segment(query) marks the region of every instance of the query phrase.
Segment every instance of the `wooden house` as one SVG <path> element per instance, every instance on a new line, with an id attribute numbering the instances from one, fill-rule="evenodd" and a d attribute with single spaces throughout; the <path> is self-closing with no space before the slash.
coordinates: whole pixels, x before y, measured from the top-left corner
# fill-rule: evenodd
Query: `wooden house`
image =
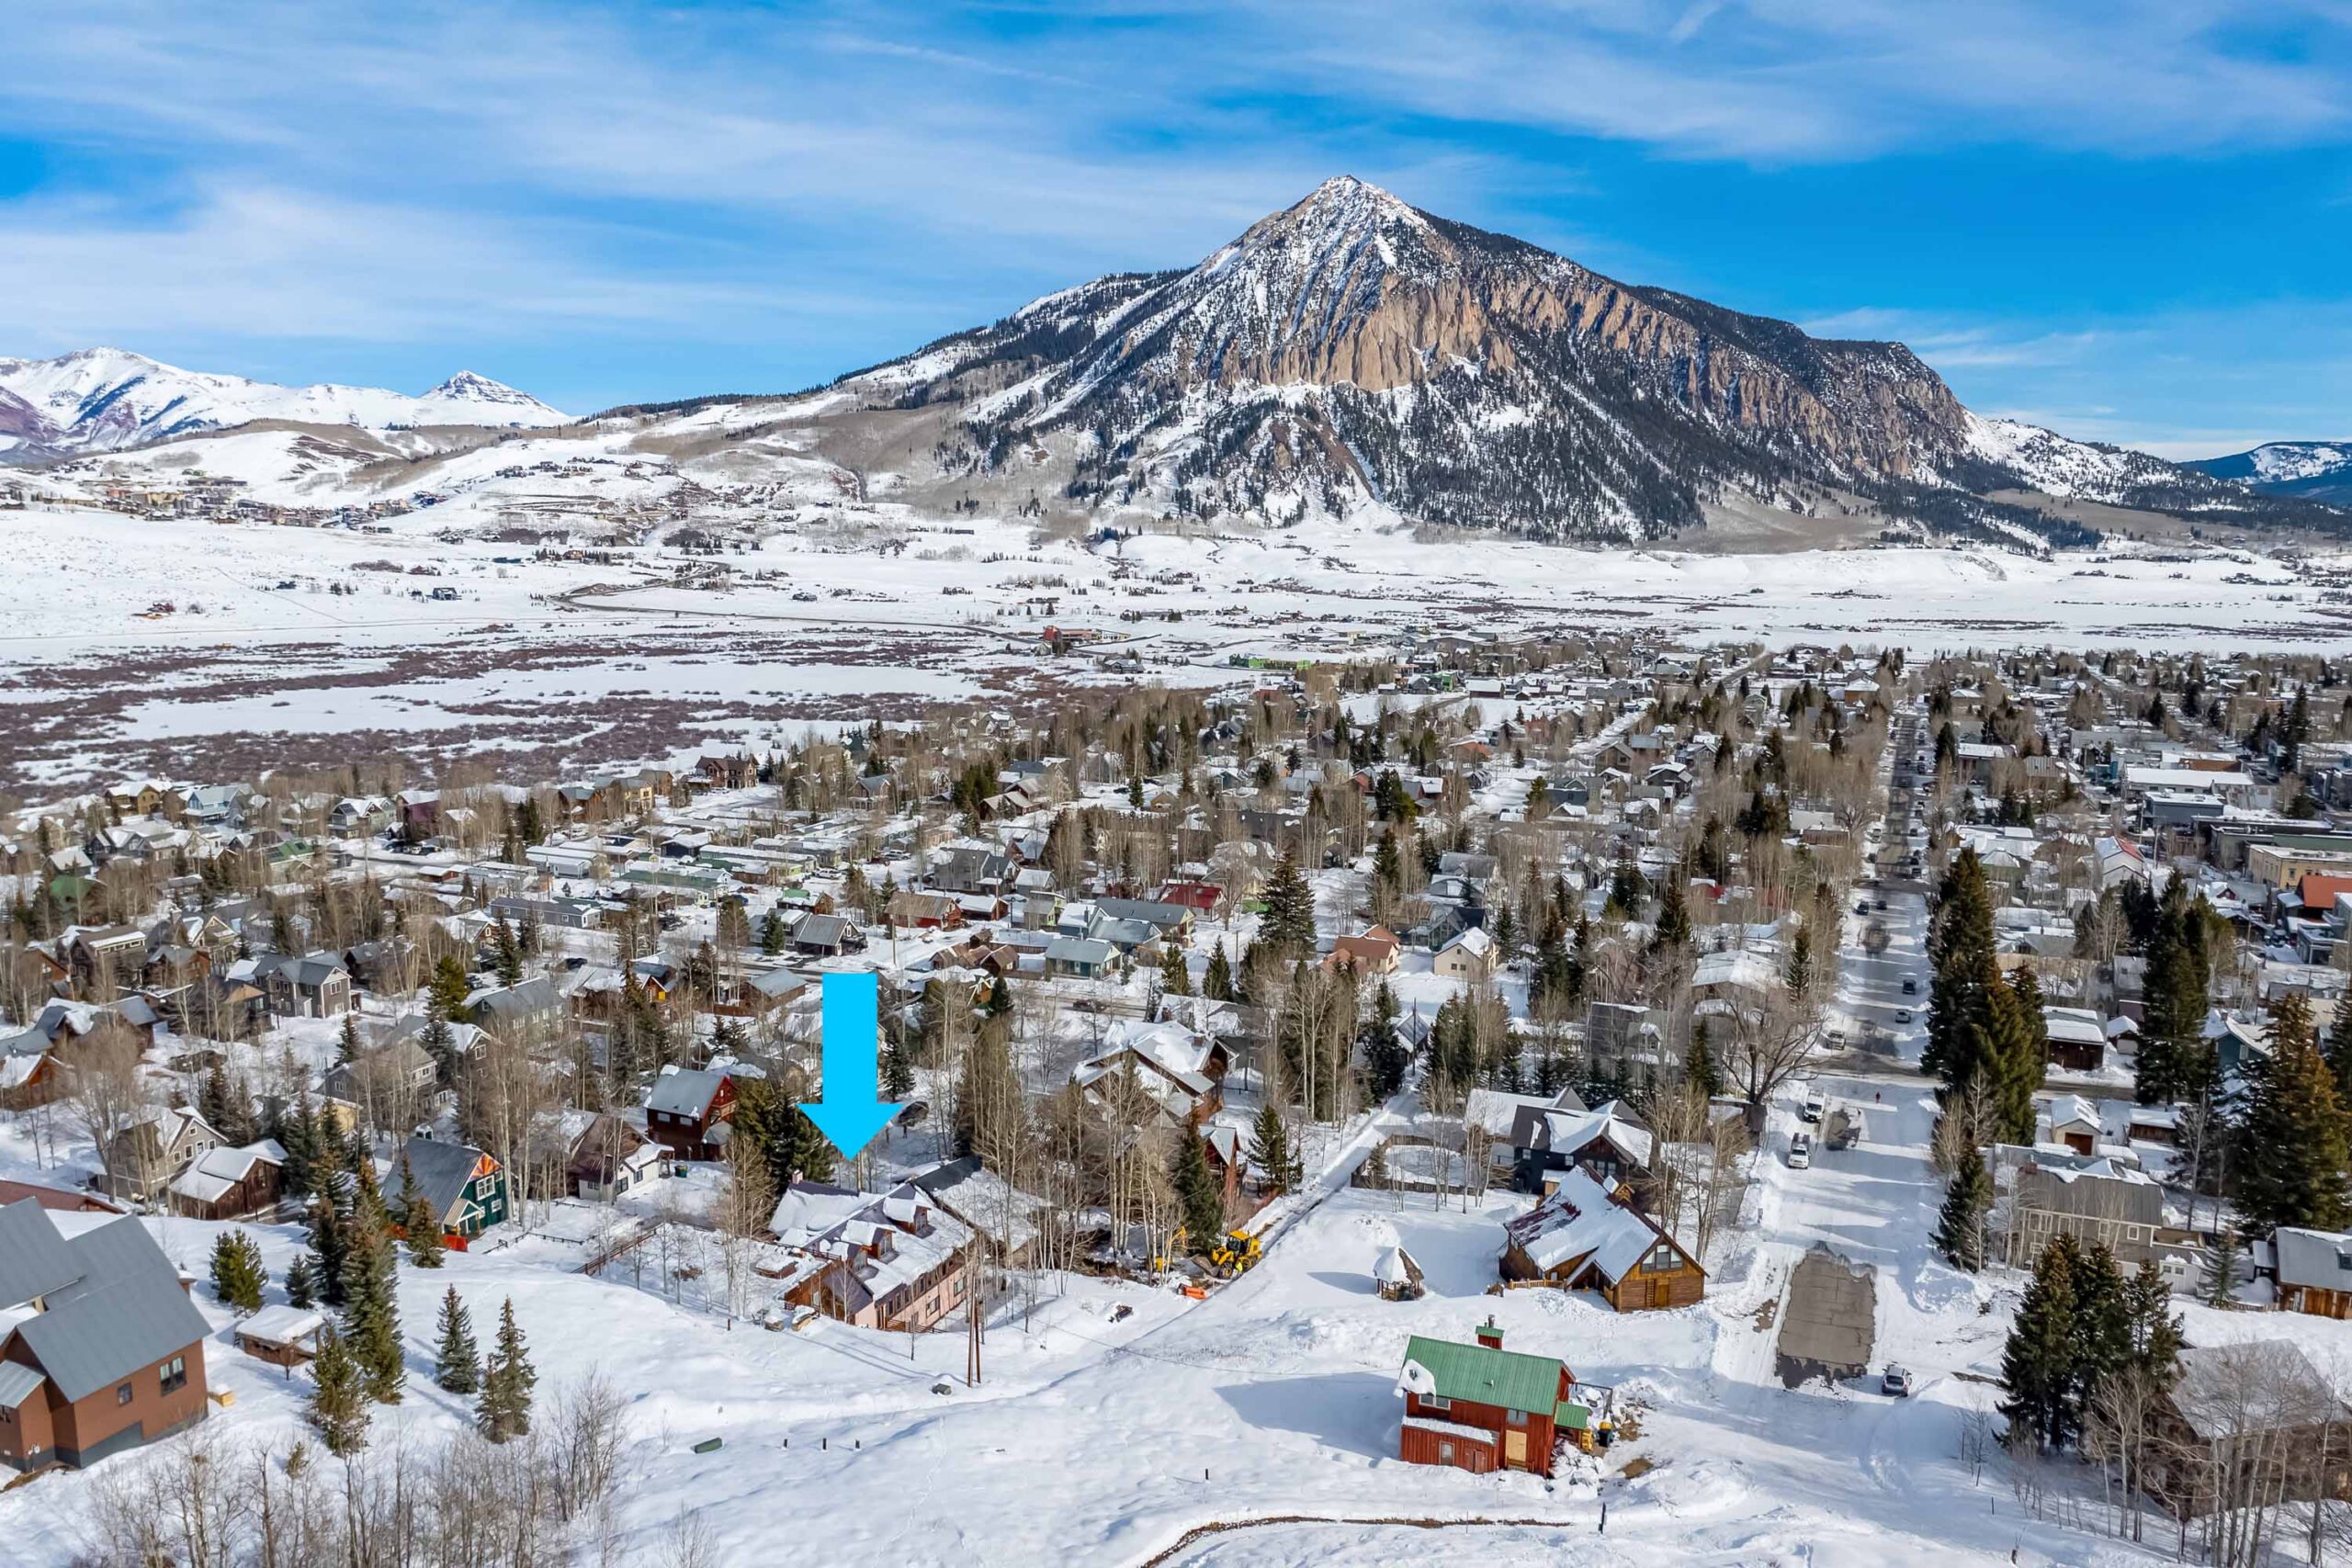
<path id="1" fill-rule="evenodd" d="M 563 1152 L 567 1182 L 577 1197 L 609 1201 L 660 1176 L 670 1159 L 668 1147 L 650 1140 L 627 1122 L 607 1112 L 593 1116 L 568 1139 Z"/>
<path id="2" fill-rule="evenodd" d="M 2107 1158 L 2089 1158 L 2054 1150 L 2033 1153 L 2011 1173 L 2005 1258 L 2014 1267 L 2029 1267 L 2054 1237 L 2066 1234 L 2086 1246 L 2105 1246 L 2127 1269 L 2155 1257 L 2155 1241 L 2165 1221 L 2162 1187 L 2144 1174 Z"/>
<path id="3" fill-rule="evenodd" d="M 459 1251 L 492 1226 L 503 1222 L 509 1212 L 508 1179 L 502 1166 L 493 1156 L 470 1145 L 412 1137 L 405 1145 L 401 1156 L 431 1210 L 441 1218 L 445 1244 Z M 408 1199 L 400 1162 L 396 1161 L 382 1186 L 385 1201 L 397 1220 Z"/>
<path id="4" fill-rule="evenodd" d="M 1691 1304 L 1704 1297 L 1706 1275 L 1702 1265 L 1652 1221 L 1621 1201 L 1581 1168 L 1566 1171 L 1554 1190 L 1525 1213 L 1507 1223 L 1500 1273 L 1508 1282 L 1595 1290 L 1617 1311 L 1664 1309 Z"/>
<path id="5" fill-rule="evenodd" d="M 1556 1105 L 1523 1104 L 1515 1109 L 1510 1136 L 1514 1187 L 1525 1192 L 1542 1192 L 1552 1189 L 1566 1171 L 1582 1168 L 1611 1190 L 1639 1184 L 1651 1171 L 1655 1137 L 1623 1100 L 1612 1100 L 1589 1110 L 1568 1110 Z"/>
<path id="6" fill-rule="evenodd" d="M 160 1198 L 172 1181 L 199 1159 L 222 1145 L 223 1137 L 192 1109 L 150 1107 L 117 1131 L 109 1142 L 101 1185 L 110 1196 L 142 1202 Z"/>
<path id="7" fill-rule="evenodd" d="M 1385 926 L 1374 925 L 1363 933 L 1339 937 L 1322 964 L 1328 970 L 1350 969 L 1361 978 L 1383 976 L 1396 973 L 1402 943 Z"/>
<path id="8" fill-rule="evenodd" d="M 2274 1233 L 2273 1245 L 2279 1309 L 2341 1320 L 2352 1317 L 2352 1235 L 2282 1226 Z"/>
<path id="9" fill-rule="evenodd" d="M 40 1203 L 25 1200 L 0 1209 L 0 1466 L 26 1472 L 54 1464 L 84 1468 L 118 1452 L 167 1437 L 202 1419 L 207 1412 L 204 1342 L 210 1329 L 178 1272 L 144 1225 L 134 1217 L 117 1218 L 66 1237 Z"/>
<path id="10" fill-rule="evenodd" d="M 170 1183 L 169 1193 L 173 1211 L 185 1216 L 211 1221 L 225 1221 L 260 1213 L 275 1206 L 279 1201 L 285 1150 L 273 1140 L 265 1139 L 241 1147 L 217 1147 L 198 1159 Z"/>
<path id="11" fill-rule="evenodd" d="M 736 1091 L 732 1079 L 724 1072 L 672 1066 L 665 1068 L 649 1090 L 646 1104 L 647 1134 L 684 1160 L 706 1161 L 722 1158 L 729 1134 Z"/>
<path id="12" fill-rule="evenodd" d="M 0 1110 L 20 1111 L 53 1102 L 65 1093 L 65 1077 L 54 1052 L 43 1047 L 22 1051 L 10 1050 L 0 1044 Z"/>
<path id="13" fill-rule="evenodd" d="M 1487 979 L 1493 975 L 1496 965 L 1496 953 L 1493 941 L 1482 928 L 1471 926 L 1454 932 L 1438 950 L 1432 961 L 1432 971 L 1441 976 L 1470 982 Z"/>
<path id="14" fill-rule="evenodd" d="M 1073 1068 L 1071 1082 L 1091 1100 L 1119 1111 L 1136 1125 L 1155 1115 L 1175 1124 L 1201 1127 L 1219 1108 L 1229 1058 L 1222 1043 L 1172 1021 L 1120 1021 L 1106 1035 L 1102 1048 Z"/>
<path id="15" fill-rule="evenodd" d="M 784 1299 L 860 1326 L 914 1333 L 929 1330 L 963 1304 L 978 1241 L 977 1234 L 915 1182 L 905 1182 L 883 1194 L 861 1193 L 823 1183 L 795 1181 L 780 1200 L 768 1227 L 785 1250 L 785 1259 L 770 1274 L 781 1283 Z"/>
<path id="16" fill-rule="evenodd" d="M 1396 1389 L 1407 1402 L 1400 1429 L 1399 1456 L 1408 1462 L 1456 1467 L 1477 1473 L 1513 1469 L 1552 1477 L 1558 1441 L 1566 1432 L 1589 1427 L 1589 1408 L 1575 1397 L 1575 1375 L 1559 1358 L 1505 1351 L 1502 1331 L 1490 1321 L 1477 1330 L 1477 1343 L 1469 1346 L 1415 1335 L 1409 1339 Z"/>
<path id="17" fill-rule="evenodd" d="M 2149 1493 L 2183 1521 L 2211 1513 L 2222 1498 L 2252 1495 L 2288 1500 L 2345 1495 L 2352 1487 L 2352 1413 L 2336 1396 L 2328 1379 L 2293 1341 L 2274 1338 L 2185 1348 L 2179 1355 L 2179 1375 L 2151 1412 L 2143 1479 Z"/>

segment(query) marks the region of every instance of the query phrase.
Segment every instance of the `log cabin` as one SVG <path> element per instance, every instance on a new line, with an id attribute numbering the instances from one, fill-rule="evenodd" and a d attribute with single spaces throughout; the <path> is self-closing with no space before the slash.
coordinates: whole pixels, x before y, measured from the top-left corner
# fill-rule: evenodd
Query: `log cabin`
<path id="1" fill-rule="evenodd" d="M 1704 1297 L 1706 1276 L 1703 1267 L 1651 1220 L 1620 1201 L 1582 1168 L 1566 1171 L 1555 1190 L 1525 1213 L 1507 1223 L 1501 1273 L 1506 1282 L 1596 1290 L 1617 1312 L 1664 1309 L 1692 1304 Z"/>

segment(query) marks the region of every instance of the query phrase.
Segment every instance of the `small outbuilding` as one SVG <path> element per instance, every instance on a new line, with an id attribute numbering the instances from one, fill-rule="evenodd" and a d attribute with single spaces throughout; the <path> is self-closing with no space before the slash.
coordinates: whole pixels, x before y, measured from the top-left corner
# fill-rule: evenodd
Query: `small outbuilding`
<path id="1" fill-rule="evenodd" d="M 1384 1301 L 1401 1302 L 1419 1300 L 1427 1292 L 1422 1269 L 1402 1246 L 1382 1247 L 1375 1259 L 1373 1272 L 1378 1296 Z"/>
<path id="2" fill-rule="evenodd" d="M 319 1334 L 324 1323 L 323 1314 L 314 1309 L 273 1304 L 239 1322 L 232 1330 L 240 1348 L 254 1358 L 289 1370 L 316 1359 Z"/>

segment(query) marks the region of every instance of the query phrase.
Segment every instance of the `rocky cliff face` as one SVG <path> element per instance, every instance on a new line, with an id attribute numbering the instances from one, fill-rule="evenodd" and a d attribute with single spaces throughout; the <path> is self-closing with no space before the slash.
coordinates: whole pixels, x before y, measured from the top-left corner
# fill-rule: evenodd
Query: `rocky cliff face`
<path id="1" fill-rule="evenodd" d="M 1692 525 L 1729 492 L 1802 509 L 1834 489 L 1897 503 L 1928 493 L 1946 524 L 1968 520 L 1960 495 L 2032 484 L 1984 446 L 1976 422 L 1936 374 L 1901 344 L 1815 339 L 1789 323 L 1742 314 L 1662 289 L 1627 286 L 1527 243 L 1429 215 L 1363 182 L 1341 176 L 1182 272 L 1108 278 L 1040 300 L 1014 316 L 853 380 L 904 403 L 962 402 L 967 442 L 941 456 L 986 468 L 1030 441 L 1059 432 L 1076 436 L 1071 497 L 1094 505 L 1282 520 L 1309 510 L 1385 509 L 1406 517 L 1562 537 L 1645 537 Z"/>

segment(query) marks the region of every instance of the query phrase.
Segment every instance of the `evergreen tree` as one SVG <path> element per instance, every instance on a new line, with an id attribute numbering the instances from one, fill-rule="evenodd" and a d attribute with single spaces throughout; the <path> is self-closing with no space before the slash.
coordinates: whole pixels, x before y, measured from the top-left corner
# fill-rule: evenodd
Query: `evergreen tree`
<path id="1" fill-rule="evenodd" d="M 2204 1099 L 2218 1087 L 2215 1054 L 2203 1036 L 2210 1000 L 2210 965 L 2206 937 L 2212 913 L 2201 897 L 2190 900 L 2183 878 L 2176 877 L 2150 915 L 2145 947 L 2144 1002 L 2136 1096 L 2145 1105 Z"/>
<path id="2" fill-rule="evenodd" d="M 1725 1092 L 1726 1080 L 1712 1052 L 1709 1035 L 1709 1021 L 1702 1018 L 1694 1022 L 1690 1044 L 1686 1053 L 1685 1074 L 1687 1080 L 1697 1087 L 1711 1099 Z"/>
<path id="3" fill-rule="evenodd" d="M 481 1386 L 477 1404 L 477 1426 L 485 1438 L 500 1444 L 529 1431 L 529 1411 L 536 1375 L 529 1362 L 524 1338 L 515 1322 L 510 1296 L 503 1301 L 496 1343 L 482 1370 Z"/>
<path id="4" fill-rule="evenodd" d="M 469 1314 L 452 1285 L 446 1292 L 439 1316 L 435 1382 L 445 1391 L 459 1393 L 477 1393 L 481 1385 L 480 1355 L 472 1331 Z"/>
<path id="5" fill-rule="evenodd" d="M 1973 849 L 1962 849 L 1943 878 L 1928 945 L 1931 974 L 1927 1041 L 1921 1069 L 1940 1078 L 1948 1089 L 1958 1089 L 1979 1072 L 1989 1012 L 1988 985 L 1998 983 L 1989 897 L 1981 865 Z"/>
<path id="6" fill-rule="evenodd" d="M 1200 1135 L 1185 1130 L 1179 1134 L 1172 1180 L 1182 1210 L 1189 1243 L 1194 1251 L 1206 1252 L 1223 1233 L 1225 1215 L 1222 1191 L 1207 1162 Z"/>
<path id="7" fill-rule="evenodd" d="M 2242 1249 L 2235 1229 L 2225 1224 L 2218 1227 L 2215 1239 L 2206 1249 L 2199 1299 L 2209 1305 L 2217 1308 L 2226 1308 L 2233 1303 L 2237 1287 L 2237 1273 Z"/>
<path id="8" fill-rule="evenodd" d="M 1397 846 L 1396 831 L 1393 827 L 1382 834 L 1374 851 L 1373 879 L 1376 902 L 1393 903 L 1403 897 L 1404 887 L 1401 854 Z"/>
<path id="9" fill-rule="evenodd" d="M 2308 1000 L 2291 992 L 2272 1008 L 2272 1055 L 2252 1077 L 2252 1090 L 2239 1136 L 2241 1153 L 2237 1162 L 2237 1206 L 2256 1235 L 2282 1225 L 2339 1231 L 2352 1213 L 2346 1200 L 2346 1122 L 2336 1098 L 2334 1076 L 2315 1047 Z"/>
<path id="10" fill-rule="evenodd" d="M 2074 1358 L 2078 1370 L 2074 1407 L 2077 1433 L 2082 1413 L 2088 1408 L 2092 1392 L 2106 1375 L 2123 1367 L 2132 1358 L 2132 1326 L 2127 1318 L 2127 1282 L 2109 1247 L 2096 1244 L 2085 1248 L 2077 1244 L 2068 1263 L 2075 1301 L 2073 1319 Z"/>
<path id="11" fill-rule="evenodd" d="M 346 1221 L 329 1194 L 322 1191 L 312 1201 L 310 1220 L 311 1250 L 317 1259 L 320 1299 L 328 1306 L 340 1308 L 345 1303 L 344 1267 L 346 1256 Z"/>
<path id="12" fill-rule="evenodd" d="M 211 1258 L 211 1280 L 217 1299 L 243 1314 L 260 1310 L 267 1280 L 259 1246 L 242 1228 L 222 1232 L 216 1240 Z"/>
<path id="13" fill-rule="evenodd" d="M 346 1065 L 352 1062 L 360 1052 L 361 1043 L 356 1012 L 345 1012 L 338 1035 L 337 1056 L 338 1062 Z"/>
<path id="14" fill-rule="evenodd" d="M 283 1191 L 299 1197 L 311 1193 L 319 1186 L 316 1167 L 318 1149 L 314 1109 L 309 1096 L 307 1075 L 300 1077 L 294 1100 L 280 1103 L 270 1132 L 286 1154 L 279 1175 Z"/>
<path id="15" fill-rule="evenodd" d="M 762 953 L 766 956 L 777 956 L 783 953 L 787 943 L 788 934 L 780 908 L 772 908 L 762 923 L 759 944 Z"/>
<path id="16" fill-rule="evenodd" d="M 1249 1158 L 1263 1173 L 1278 1193 L 1296 1190 L 1304 1178 L 1295 1144 L 1278 1106 L 1270 1099 L 1261 1106 L 1254 1126 Z"/>
<path id="17" fill-rule="evenodd" d="M 2009 1421 L 2008 1440 L 2015 1445 L 2030 1440 L 2041 1449 L 2065 1448 L 2076 1433 L 2079 1367 L 2076 1360 L 2075 1299 L 2072 1270 L 2073 1250 L 2053 1240 L 2036 1261 L 2033 1277 L 2017 1314 L 2004 1350 L 2001 1383 L 2007 1393 L 1997 1408 Z"/>
<path id="18" fill-rule="evenodd" d="M 318 1265 L 314 1255 L 306 1249 L 298 1252 L 288 1267 L 285 1284 L 289 1304 L 305 1308 L 314 1305 L 318 1296 Z"/>
<path id="19" fill-rule="evenodd" d="M 2296 774 L 2301 773 L 2301 749 L 2312 731 L 2306 688 L 2299 688 L 2283 726 L 2279 767 L 2283 774 Z"/>
<path id="20" fill-rule="evenodd" d="M 363 1173 L 349 1225 L 341 1269 L 344 1303 L 344 1330 L 369 1397 L 383 1404 L 399 1404 L 405 1375 L 394 1286 L 397 1263 L 383 1204 L 371 1178 Z"/>
<path id="21" fill-rule="evenodd" d="M 1172 996 L 1190 996 L 1192 987 L 1187 958 L 1184 949 L 1173 942 L 1169 942 L 1163 953 L 1161 966 L 1161 980 L 1164 993 Z"/>
<path id="22" fill-rule="evenodd" d="M 345 1458 L 364 1449 L 369 1418 L 358 1365 L 331 1323 L 319 1330 L 318 1353 L 311 1365 L 313 1385 L 305 1415 L 329 1451 Z"/>
<path id="23" fill-rule="evenodd" d="M 2042 1083 L 2043 1067 L 2037 1032 L 2026 1016 L 2026 1006 L 2017 990 L 1996 975 L 1984 983 L 1987 1015 L 1977 1049 L 1977 1079 L 1989 1098 L 1995 1115 L 1995 1134 L 2002 1143 L 2030 1145 L 2036 1126 L 2035 1094 Z"/>
<path id="24" fill-rule="evenodd" d="M 2184 1344 L 2181 1318 L 2171 1311 L 2171 1290 L 2151 1259 L 2143 1259 L 2123 1287 L 2121 1309 L 2125 1364 L 2155 1379 L 2160 1386 L 2169 1386 L 2178 1376 L 2178 1357 Z"/>
<path id="25" fill-rule="evenodd" d="M 883 1049 L 880 1061 L 880 1083 L 886 1098 L 895 1102 L 905 1102 L 912 1097 L 916 1087 L 916 1079 L 903 1043 L 894 1041 Z"/>
<path id="26" fill-rule="evenodd" d="M 455 1082 L 457 1056 L 454 1032 L 439 998 L 428 996 L 426 1004 L 425 1023 L 418 1037 L 418 1044 L 435 1062 L 436 1082 L 445 1088 Z"/>
<path id="27" fill-rule="evenodd" d="M 493 969 L 500 985 L 510 987 L 519 984 L 523 976 L 523 965 L 519 942 L 503 910 L 498 916 L 492 928 L 494 958 Z"/>
<path id="28" fill-rule="evenodd" d="M 412 1262 L 419 1268 L 438 1269 L 443 1263 L 446 1249 L 439 1217 L 414 1178 L 407 1153 L 403 1150 L 399 1171 L 402 1197 L 399 1223 L 407 1243 Z"/>
<path id="29" fill-rule="evenodd" d="M 211 1064 L 199 1087 L 198 1103 L 198 1113 L 205 1122 L 217 1131 L 224 1130 L 229 1115 L 229 1092 L 224 1065 L 217 1059 Z"/>
<path id="30" fill-rule="evenodd" d="M 1993 1182 L 1982 1158 L 1973 1150 L 1966 1151 L 1948 1182 L 1946 1195 L 1932 1239 L 1938 1252 L 1955 1267 L 1973 1273 L 1984 1267 L 1984 1217 L 1994 1202 Z"/>
<path id="31" fill-rule="evenodd" d="M 1691 928 L 1685 902 L 1684 875 L 1678 870 L 1670 868 L 1664 879 L 1660 911 L 1654 930 L 1653 951 L 1666 951 L 1688 946 L 1691 937 Z M 1801 931 L 1797 939 L 1802 944 L 1806 939 Z"/>
<path id="32" fill-rule="evenodd" d="M 1232 968 L 1224 942 L 1220 940 L 1212 950 L 1204 980 L 1203 994 L 1210 999 L 1228 1001 L 1235 999 Z"/>
<path id="33" fill-rule="evenodd" d="M 1786 966 L 1785 986 L 1792 997 L 1803 998 L 1810 993 L 1813 982 L 1810 927 L 1799 926 L 1792 942 Z"/>
<path id="34" fill-rule="evenodd" d="M 2352 1115 L 2352 1005 L 2339 1005 L 2326 1037 L 2324 1054 L 2335 1083 L 2337 1104 Z"/>
<path id="35" fill-rule="evenodd" d="M 1385 1100 L 1400 1089 L 1410 1061 L 1409 1051 L 1396 1031 L 1397 1003 L 1392 987 L 1385 977 L 1374 990 L 1371 1007 L 1358 1027 L 1358 1048 L 1365 1065 L 1367 1091 L 1374 1100 Z"/>
<path id="36" fill-rule="evenodd" d="M 467 998 L 472 992 L 472 983 L 462 962 L 455 954 L 445 954 L 436 964 L 431 981 L 429 1001 L 438 1003 L 442 1017 L 454 1020 L 462 1015 Z"/>
<path id="37" fill-rule="evenodd" d="M 1315 907 L 1312 890 L 1293 856 L 1285 852 L 1273 868 L 1263 893 L 1264 907 L 1258 940 L 1270 952 L 1289 960 L 1313 953 L 1316 942 Z"/>

